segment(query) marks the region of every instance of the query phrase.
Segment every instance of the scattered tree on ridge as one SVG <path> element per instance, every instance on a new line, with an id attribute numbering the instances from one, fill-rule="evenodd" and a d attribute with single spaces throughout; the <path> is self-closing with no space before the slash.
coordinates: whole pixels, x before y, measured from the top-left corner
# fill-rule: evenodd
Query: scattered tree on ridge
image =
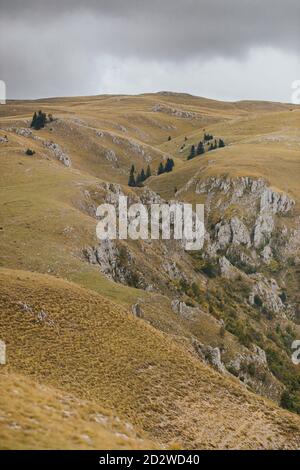
<path id="1" fill-rule="evenodd" d="M 196 155 L 200 155 L 205 153 L 205 149 L 202 141 L 201 140 L 198 144 L 196 152 Z"/>
<path id="2" fill-rule="evenodd" d="M 187 159 L 189 160 L 193 159 L 196 155 L 195 145 L 192 145 L 191 148 L 190 153 Z"/>
<path id="3" fill-rule="evenodd" d="M 134 177 L 135 169 L 134 165 L 132 165 L 130 170 L 129 181 L 128 179 L 128 184 L 130 187 L 134 187 L 136 186 L 135 175 Z"/>
<path id="4" fill-rule="evenodd" d="M 151 172 L 150 165 L 147 166 L 146 175 L 146 179 L 150 177 L 151 177 Z"/>

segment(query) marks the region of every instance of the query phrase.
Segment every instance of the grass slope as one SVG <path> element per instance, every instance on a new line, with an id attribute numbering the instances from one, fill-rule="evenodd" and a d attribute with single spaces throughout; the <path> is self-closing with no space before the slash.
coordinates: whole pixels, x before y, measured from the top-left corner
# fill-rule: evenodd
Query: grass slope
<path id="1" fill-rule="evenodd" d="M 300 446 L 300 418 L 278 408 L 269 402 L 248 392 L 233 380 L 221 376 L 192 356 L 166 336 L 140 320 L 132 316 L 98 294 L 49 276 L 3 269 L 0 274 L 1 294 L 0 337 L 7 343 L 8 365 L 1 368 L 7 373 L 17 373 L 72 394 L 79 398 L 99 403 L 106 409 L 111 409 L 123 420 L 129 421 L 144 432 L 150 439 L 168 446 L 176 444 L 188 448 L 284 448 Z M 6 394 L 4 400 L 11 400 Z"/>

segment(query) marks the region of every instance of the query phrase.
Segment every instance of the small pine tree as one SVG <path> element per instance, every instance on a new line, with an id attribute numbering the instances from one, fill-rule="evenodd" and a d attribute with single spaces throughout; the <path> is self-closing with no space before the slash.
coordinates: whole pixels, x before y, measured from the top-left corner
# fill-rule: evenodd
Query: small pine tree
<path id="1" fill-rule="evenodd" d="M 201 155 L 201 154 L 205 153 L 205 151 L 204 146 L 202 141 L 200 141 L 197 147 L 196 153 L 197 155 Z"/>
<path id="2" fill-rule="evenodd" d="M 151 170 L 150 165 L 147 166 L 146 175 L 146 179 L 150 177 L 151 177 Z"/>
<path id="3" fill-rule="evenodd" d="M 214 145 L 215 144 L 211 143 L 208 149 L 208 151 L 211 151 L 215 149 Z"/>
<path id="4" fill-rule="evenodd" d="M 208 142 L 213 139 L 213 135 L 206 133 L 204 135 L 204 141 L 207 142 Z"/>
<path id="5" fill-rule="evenodd" d="M 157 173 L 157 175 L 159 175 L 163 173 L 164 173 L 164 167 L 162 162 L 160 162 Z"/>
<path id="6" fill-rule="evenodd" d="M 130 187 L 134 187 L 136 186 L 135 175 L 134 177 L 135 169 L 134 165 L 132 165 L 130 170 L 129 181 L 128 179 L 128 184 Z"/>
<path id="7" fill-rule="evenodd" d="M 168 139 L 168 141 L 171 141 L 171 136 L 169 136 Z"/>
<path id="8" fill-rule="evenodd" d="M 188 160 L 193 159 L 196 155 L 195 145 L 192 145 L 191 148 L 190 153 L 188 157 Z"/>
<path id="9" fill-rule="evenodd" d="M 39 110 L 39 111 L 34 121 L 34 122 L 33 126 L 35 130 L 38 130 L 44 127 L 45 127 L 46 121 L 46 114 Z"/>
<path id="10" fill-rule="evenodd" d="M 219 139 L 219 148 L 224 148 L 225 147 L 225 143 L 223 139 Z"/>
<path id="11" fill-rule="evenodd" d="M 37 118 L 37 114 L 35 111 L 31 122 L 30 128 L 31 126 L 31 128 L 35 127 L 35 125 Z"/>
<path id="12" fill-rule="evenodd" d="M 140 178 L 141 182 L 144 182 L 146 179 L 146 175 L 144 171 L 144 169 L 142 169 L 140 174 Z"/>
<path id="13" fill-rule="evenodd" d="M 166 172 L 171 172 L 173 167 L 172 164 L 171 159 L 169 158 L 167 158 L 167 161 L 165 165 L 164 170 Z"/>
<path id="14" fill-rule="evenodd" d="M 142 187 L 143 185 L 143 179 L 142 172 L 138 174 L 136 180 L 136 186 L 138 187 Z"/>

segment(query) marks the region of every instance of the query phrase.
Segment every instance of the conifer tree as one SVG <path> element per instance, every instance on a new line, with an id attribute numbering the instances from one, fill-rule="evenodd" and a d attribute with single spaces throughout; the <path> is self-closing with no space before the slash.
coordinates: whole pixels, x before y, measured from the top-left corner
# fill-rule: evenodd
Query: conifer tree
<path id="1" fill-rule="evenodd" d="M 159 175 L 163 173 L 164 173 L 164 167 L 162 162 L 160 162 L 157 173 Z"/>
<path id="2" fill-rule="evenodd" d="M 134 165 L 132 165 L 130 171 L 129 179 L 128 181 L 128 185 L 131 187 L 135 187 L 136 185 L 135 177 L 134 174 L 135 170 Z"/>
<path id="3" fill-rule="evenodd" d="M 197 155 L 201 155 L 201 154 L 205 153 L 205 151 L 204 146 L 202 141 L 200 141 L 197 147 L 196 153 Z"/>
<path id="4" fill-rule="evenodd" d="M 37 114 L 35 111 L 31 122 L 30 128 L 31 126 L 31 128 L 35 127 L 36 120 L 37 118 Z"/>
<path id="5" fill-rule="evenodd" d="M 195 145 L 192 145 L 191 148 L 190 153 L 188 157 L 188 160 L 193 159 L 196 155 Z"/>
<path id="6" fill-rule="evenodd" d="M 150 177 L 151 177 L 151 172 L 150 165 L 147 166 L 146 175 L 146 179 Z"/>
<path id="7" fill-rule="evenodd" d="M 140 181 L 143 182 L 146 180 L 146 176 L 144 170 L 145 169 L 142 169 L 140 175 Z"/>

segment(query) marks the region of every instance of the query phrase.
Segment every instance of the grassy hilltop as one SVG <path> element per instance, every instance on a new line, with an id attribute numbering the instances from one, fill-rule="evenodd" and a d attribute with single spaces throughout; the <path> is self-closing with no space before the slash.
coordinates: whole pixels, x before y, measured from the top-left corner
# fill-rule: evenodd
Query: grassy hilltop
<path id="1" fill-rule="evenodd" d="M 0 449 L 20 448 L 243 448 L 300 448 L 300 373 L 290 360 L 292 339 L 300 338 L 299 283 L 300 279 L 298 233 L 300 194 L 300 108 L 292 105 L 264 102 L 225 103 L 184 94 L 162 92 L 136 96 L 110 95 L 90 97 L 58 98 L 30 101 L 10 101 L 0 108 L 0 293 L 0 339 L 6 342 L 8 364 L 0 366 L 2 390 L 0 401 Z M 97 252 L 95 207 L 121 191 L 134 201 L 152 194 L 168 200 L 205 203 L 211 209 L 206 218 L 212 241 L 216 225 L 229 223 L 235 217 L 250 229 L 256 222 L 258 208 L 252 204 L 256 194 L 247 189 L 239 204 L 220 189 L 200 192 L 201 184 L 210 185 L 214 177 L 231 183 L 243 177 L 264 181 L 273 196 L 282 195 L 294 204 L 292 211 L 274 213 L 275 227 L 268 240 L 273 256 L 267 263 L 262 261 L 262 249 L 240 241 L 243 263 L 220 246 L 212 258 L 205 252 L 188 254 L 173 244 L 126 242 L 116 245 L 110 254 Z M 206 132 L 225 142 L 225 146 L 188 159 L 192 144 L 196 146 Z M 153 175 L 140 187 L 128 187 L 128 180 L 131 164 L 139 172 L 149 164 Z M 40 109 L 54 118 L 39 130 L 29 128 L 33 113 Z M 198 350 L 204 346 L 220 350 L 224 372 Z M 171 157 L 176 165 L 171 172 L 156 175 L 157 167 Z M 223 257 L 231 261 L 230 273 L 221 274 Z M 261 350 L 266 352 L 266 362 L 250 362 Z M 142 319 L 132 313 L 132 305 L 141 305 Z M 174 299 L 184 303 L 184 312 L 174 309 Z M 232 370 L 237 358 L 243 362 L 238 372 Z M 252 288 L 254 293 L 254 304 L 248 303 Z M 279 288 L 269 287 L 272 278 Z M 31 148 L 33 155 L 25 154 Z"/>

